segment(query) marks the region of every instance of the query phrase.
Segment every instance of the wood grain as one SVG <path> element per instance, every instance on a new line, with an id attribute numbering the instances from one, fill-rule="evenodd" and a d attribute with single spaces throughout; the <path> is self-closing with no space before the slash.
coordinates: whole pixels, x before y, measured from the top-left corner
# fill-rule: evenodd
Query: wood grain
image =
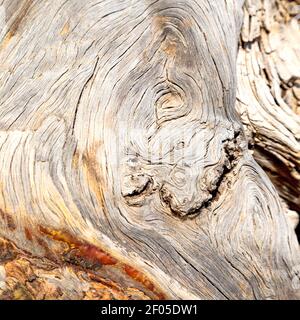
<path id="1" fill-rule="evenodd" d="M 238 60 L 238 82 L 237 109 L 240 114 L 250 141 L 254 151 L 254 156 L 266 171 L 279 191 L 281 196 L 287 203 L 290 209 L 300 213 L 300 176 L 299 172 L 300 162 L 300 115 L 299 102 L 300 52 L 298 44 L 299 40 L 299 16 L 296 15 L 300 13 L 299 1 L 273 1 L 248 1 L 244 7 L 245 15 L 245 21 L 241 36 L 241 45 Z"/>
<path id="2" fill-rule="evenodd" d="M 237 58 L 242 21 L 244 1 L 172 0 L 38 1 L 1 0 L 0 94 L 0 235 L 8 249 L 6 258 L 0 257 L 0 294 L 3 299 L 31 298 L 36 299 L 109 298 L 143 299 L 286 299 L 299 297 L 299 288 L 294 285 L 300 263 L 298 241 L 278 194 L 266 174 L 252 157 L 241 119 L 235 108 L 237 87 Z M 32 276 L 39 282 L 35 287 L 29 285 Z"/>

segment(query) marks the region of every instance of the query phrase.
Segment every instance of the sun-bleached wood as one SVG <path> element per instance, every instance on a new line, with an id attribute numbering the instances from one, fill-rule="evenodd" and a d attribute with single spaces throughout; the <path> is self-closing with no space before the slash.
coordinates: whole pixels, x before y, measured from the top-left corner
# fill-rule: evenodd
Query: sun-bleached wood
<path id="1" fill-rule="evenodd" d="M 289 205 L 290 209 L 300 212 L 300 104 L 299 86 L 300 72 L 299 23 L 300 1 L 269 0 L 263 1 L 252 0 L 245 3 L 244 10 L 244 24 L 241 34 L 241 44 L 238 57 L 238 78 L 237 109 L 240 114 L 250 141 L 254 148 L 254 156 L 267 172 L 278 189 L 282 197 Z"/>
<path id="2" fill-rule="evenodd" d="M 237 65 L 249 51 L 238 52 L 244 1 L 209 0 L 135 0 L 75 1 L 1 0 L 0 5 L 0 62 L 0 237 L 0 294 L 3 299 L 48 298 L 187 299 L 283 299 L 299 297 L 299 248 L 295 233 L 277 192 L 266 174 L 252 157 L 240 115 L 236 111 Z M 238 101 L 244 101 L 239 85 Z"/>

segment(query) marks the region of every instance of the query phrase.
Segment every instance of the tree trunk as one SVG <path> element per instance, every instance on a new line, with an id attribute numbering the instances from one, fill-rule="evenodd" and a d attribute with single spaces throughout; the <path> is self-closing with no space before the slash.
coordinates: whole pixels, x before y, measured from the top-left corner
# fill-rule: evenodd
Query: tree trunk
<path id="1" fill-rule="evenodd" d="M 291 210 L 299 210 L 300 121 L 299 116 L 299 36 L 296 13 L 296 1 L 258 0 L 214 0 L 133 0 L 79 1 L 1 0 L 0 5 L 0 80 L 0 299 L 294 299 L 300 296 L 300 266 L 299 245 L 290 218 Z M 283 199 L 279 195 L 266 173 L 256 162 L 249 147 L 260 164 L 269 172 Z"/>

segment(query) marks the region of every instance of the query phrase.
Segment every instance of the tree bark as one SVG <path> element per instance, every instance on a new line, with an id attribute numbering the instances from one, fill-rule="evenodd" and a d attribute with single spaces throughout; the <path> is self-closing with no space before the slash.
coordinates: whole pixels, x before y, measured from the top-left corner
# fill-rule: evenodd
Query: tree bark
<path id="1" fill-rule="evenodd" d="M 202 0 L 133 0 L 79 1 L 1 0 L 0 5 L 0 68 L 0 299 L 299 299 L 300 258 L 298 242 L 285 204 L 265 172 L 254 159 L 252 154 L 263 165 L 292 211 L 299 209 L 299 159 L 298 74 L 299 56 L 294 39 L 300 39 L 293 10 L 297 3 L 284 1 Z M 286 50 L 282 59 L 280 48 L 283 44 Z M 276 15 L 285 8 L 281 21 Z"/>

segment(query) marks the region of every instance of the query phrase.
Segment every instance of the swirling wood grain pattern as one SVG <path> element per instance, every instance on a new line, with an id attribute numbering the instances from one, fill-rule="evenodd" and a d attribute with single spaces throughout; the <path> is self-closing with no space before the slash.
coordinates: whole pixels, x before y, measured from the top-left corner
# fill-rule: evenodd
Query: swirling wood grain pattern
<path id="1" fill-rule="evenodd" d="M 1 3 L 0 143 L 0 232 L 4 254 L 1 272 L 3 298 L 41 298 L 36 292 L 43 290 L 47 293 L 43 298 L 82 298 L 229 299 L 296 298 L 300 292 L 291 285 L 297 274 L 294 267 L 300 264 L 298 243 L 292 227 L 288 221 L 276 190 L 251 155 L 240 118 L 235 110 L 237 80 L 236 71 L 239 36 L 243 17 L 243 0 L 195 0 L 175 1 L 169 0 L 5 1 Z M 66 284 L 72 288 L 59 294 Z M 25 265 L 33 267 L 27 275 Z"/>

